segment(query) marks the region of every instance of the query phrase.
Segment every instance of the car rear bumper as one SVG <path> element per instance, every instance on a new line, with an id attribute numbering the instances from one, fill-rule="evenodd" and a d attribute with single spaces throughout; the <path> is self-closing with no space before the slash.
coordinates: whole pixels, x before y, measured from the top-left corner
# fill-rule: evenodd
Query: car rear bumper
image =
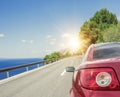
<path id="1" fill-rule="evenodd" d="M 82 88 L 80 89 L 82 90 L 81 93 L 78 92 L 74 86 L 70 91 L 70 97 L 120 97 L 120 91 L 100 91 L 90 90 Z"/>
<path id="2" fill-rule="evenodd" d="M 72 87 L 70 91 L 70 97 L 85 97 L 82 95 L 80 95 L 80 92 L 79 94 L 75 87 Z"/>

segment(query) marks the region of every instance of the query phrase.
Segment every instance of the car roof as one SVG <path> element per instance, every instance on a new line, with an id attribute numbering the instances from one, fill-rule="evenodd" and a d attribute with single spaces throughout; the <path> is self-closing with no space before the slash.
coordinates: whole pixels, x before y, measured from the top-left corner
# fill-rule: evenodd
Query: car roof
<path id="1" fill-rule="evenodd" d="M 120 46 L 120 42 L 107 42 L 105 43 L 93 44 L 94 48 L 97 49 L 108 48 L 113 47 Z"/>

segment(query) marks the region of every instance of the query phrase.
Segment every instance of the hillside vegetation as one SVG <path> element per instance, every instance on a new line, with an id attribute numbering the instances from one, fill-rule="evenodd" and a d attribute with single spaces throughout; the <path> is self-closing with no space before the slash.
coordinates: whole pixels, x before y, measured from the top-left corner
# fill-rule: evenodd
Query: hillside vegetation
<path id="1" fill-rule="evenodd" d="M 94 14 L 94 16 L 92 17 L 82 25 L 81 30 L 79 33 L 80 40 L 81 44 L 80 50 L 79 51 L 83 54 L 84 54 L 89 45 L 96 43 L 107 42 L 116 41 L 120 41 L 119 36 L 120 38 L 120 22 L 119 24 L 116 16 L 116 15 L 109 11 L 110 10 L 104 9 L 102 9 L 98 11 Z"/>
<path id="2" fill-rule="evenodd" d="M 54 52 L 50 54 L 45 56 L 44 59 L 45 60 L 51 60 L 53 62 L 57 60 L 62 58 L 71 56 L 70 52 L 68 51 L 64 53 L 58 52 Z"/>

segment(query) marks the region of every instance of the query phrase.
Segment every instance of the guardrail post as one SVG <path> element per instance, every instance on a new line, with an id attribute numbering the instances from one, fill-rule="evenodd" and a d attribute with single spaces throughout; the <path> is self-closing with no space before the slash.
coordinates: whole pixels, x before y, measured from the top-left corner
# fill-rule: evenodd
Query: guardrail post
<path id="1" fill-rule="evenodd" d="M 26 67 L 26 71 L 29 71 L 28 67 Z"/>
<path id="2" fill-rule="evenodd" d="M 9 78 L 10 77 L 9 72 L 8 70 L 6 73 L 7 74 L 7 78 Z"/>
<path id="3" fill-rule="evenodd" d="M 40 64 L 37 64 L 37 68 L 41 67 L 40 66 Z"/>

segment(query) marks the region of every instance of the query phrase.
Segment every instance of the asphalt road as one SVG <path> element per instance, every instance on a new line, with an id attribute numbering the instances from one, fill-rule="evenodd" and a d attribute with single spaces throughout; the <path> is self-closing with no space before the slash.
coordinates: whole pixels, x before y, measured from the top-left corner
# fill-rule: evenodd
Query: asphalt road
<path id="1" fill-rule="evenodd" d="M 31 73 L 28 73 L 28 74 L 17 78 L 13 80 L 11 80 L 5 83 L 0 84 L 0 97 L 70 97 L 69 92 L 70 88 L 72 84 L 72 73 L 66 73 L 65 71 L 65 67 L 70 66 L 76 66 L 80 65 L 81 58 L 77 56 L 78 57 L 72 57 L 60 60 L 61 61 L 56 62 L 52 65 L 46 67 L 42 69 L 37 70 Z"/>

